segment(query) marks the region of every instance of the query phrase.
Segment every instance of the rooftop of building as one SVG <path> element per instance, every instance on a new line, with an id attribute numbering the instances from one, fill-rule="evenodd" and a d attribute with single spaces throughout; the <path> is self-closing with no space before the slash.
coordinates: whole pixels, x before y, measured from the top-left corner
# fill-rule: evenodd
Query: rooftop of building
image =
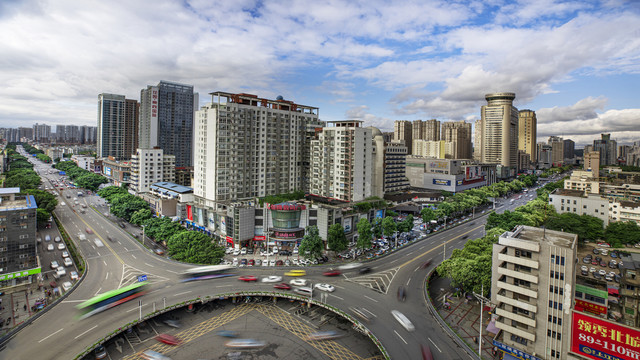
<path id="1" fill-rule="evenodd" d="M 150 184 L 150 189 L 167 190 L 182 194 L 191 193 L 193 192 L 193 188 L 181 185 L 171 182 L 158 182 L 151 185 Z"/>
<path id="2" fill-rule="evenodd" d="M 0 212 L 5 211 L 11 211 L 27 209 L 36 209 L 37 205 L 35 199 L 33 195 L 26 195 L 25 197 L 6 199 L 0 199 Z"/>
<path id="3" fill-rule="evenodd" d="M 9 188 L 0 188 L 0 195 L 3 195 L 16 194 L 20 193 L 20 188 L 18 187 L 13 187 Z"/>
<path id="4" fill-rule="evenodd" d="M 621 200 L 619 201 L 618 201 L 622 207 L 629 208 L 635 208 L 640 207 L 640 203 L 632 201 L 629 201 Z"/>
<path id="5" fill-rule="evenodd" d="M 620 258 L 623 263 L 623 268 L 630 270 L 635 270 L 640 269 L 640 253 L 634 253 L 632 252 L 627 254 L 625 253 L 620 253 Z"/>
<path id="6" fill-rule="evenodd" d="M 551 193 L 551 195 L 555 195 L 573 197 L 577 197 L 586 198 L 585 192 L 581 190 L 563 189 L 560 188 L 555 190 Z"/>
<path id="7" fill-rule="evenodd" d="M 520 225 L 512 232 L 506 232 L 500 236 L 502 237 L 507 237 L 519 240 L 542 242 L 552 245 L 571 249 L 575 249 L 577 241 L 577 235 L 570 233 L 528 226 Z"/>

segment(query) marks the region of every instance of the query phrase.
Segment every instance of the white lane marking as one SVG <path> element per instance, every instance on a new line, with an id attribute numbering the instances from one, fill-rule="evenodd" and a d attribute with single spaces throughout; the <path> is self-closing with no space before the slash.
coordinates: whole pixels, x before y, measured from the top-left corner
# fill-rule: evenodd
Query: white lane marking
<path id="1" fill-rule="evenodd" d="M 131 256 L 135 259 L 138 259 L 135 257 L 136 256 L 132 254 Z"/>
<path id="2" fill-rule="evenodd" d="M 336 285 L 334 285 L 334 287 L 342 289 L 346 289 L 344 287 Z"/>
<path id="3" fill-rule="evenodd" d="M 170 270 L 166 270 L 169 272 L 175 274 L 179 274 L 179 272 L 174 271 Z"/>
<path id="4" fill-rule="evenodd" d="M 406 283 L 406 286 L 410 286 L 409 285 L 411 278 L 409 278 Z"/>
<path id="5" fill-rule="evenodd" d="M 391 264 L 397 261 L 399 259 L 395 259 L 395 260 L 389 262 L 389 264 Z"/>
<path id="6" fill-rule="evenodd" d="M 137 307 L 136 307 L 126 311 L 127 312 L 131 312 L 137 310 L 139 310 L 139 306 Z M 141 304 L 144 306 L 147 304 Z"/>
<path id="7" fill-rule="evenodd" d="M 414 253 L 412 252 L 414 251 L 410 252 L 407 254 L 405 255 L 408 256 L 409 256 Z"/>
<path id="8" fill-rule="evenodd" d="M 60 329 L 56 331 L 44 338 L 37 342 L 40 343 L 44 341 L 54 335 L 63 330 L 63 328 Z"/>
<path id="9" fill-rule="evenodd" d="M 376 315 L 367 309 L 365 308 L 361 308 L 362 310 L 368 313 L 374 317 L 377 317 L 377 315 Z"/>
<path id="10" fill-rule="evenodd" d="M 223 285 L 215 286 L 216 288 L 225 287 L 234 286 L 231 284 L 227 285 Z"/>
<path id="11" fill-rule="evenodd" d="M 150 267 L 155 267 L 152 265 L 147 263 L 143 263 L 146 265 Z"/>
<path id="12" fill-rule="evenodd" d="M 123 244 L 119 241 L 117 241 L 119 245 L 121 245 Z"/>
<path id="13" fill-rule="evenodd" d="M 105 280 L 107 280 L 109 276 L 109 274 L 107 271 Z"/>
<path id="14" fill-rule="evenodd" d="M 433 342 L 431 338 L 428 337 L 429 341 L 433 344 L 440 353 L 442 353 L 442 352 L 437 345 Z"/>
<path id="15" fill-rule="evenodd" d="M 404 343 L 408 345 L 408 344 L 396 330 L 394 330 L 394 334 L 395 332 L 396 334 Z"/>
<path id="16" fill-rule="evenodd" d="M 104 265 L 107 266 L 107 264 L 105 260 L 103 260 Z"/>
<path id="17" fill-rule="evenodd" d="M 335 295 L 331 294 L 328 295 L 330 295 L 337 298 L 341 300 L 345 300 L 344 299 Z"/>
<path id="18" fill-rule="evenodd" d="M 418 249 L 421 250 L 426 246 L 423 246 Z"/>
<path id="19" fill-rule="evenodd" d="M 372 298 L 365 295 L 363 296 L 368 299 L 377 303 L 378 301 Z"/>
<path id="20" fill-rule="evenodd" d="M 173 297 L 182 295 L 193 292 L 191 291 L 186 291 L 184 292 L 179 293 L 173 295 L 175 296 Z"/>
<path id="21" fill-rule="evenodd" d="M 75 339 L 77 339 L 81 337 L 87 333 L 91 331 L 97 327 L 99 325 L 95 325 L 95 326 L 87 330 L 74 338 Z"/>
<path id="22" fill-rule="evenodd" d="M 129 251 L 128 250 L 125 246 L 124 249 L 125 251 Z"/>

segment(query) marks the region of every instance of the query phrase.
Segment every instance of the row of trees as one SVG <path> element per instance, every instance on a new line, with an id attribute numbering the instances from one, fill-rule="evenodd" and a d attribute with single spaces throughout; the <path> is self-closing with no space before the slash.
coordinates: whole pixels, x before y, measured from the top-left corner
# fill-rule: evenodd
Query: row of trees
<path id="1" fill-rule="evenodd" d="M 79 187 L 94 191 L 98 189 L 100 185 L 108 183 L 108 179 L 99 174 L 96 174 L 81 168 L 77 166 L 74 162 L 70 161 L 64 161 L 56 164 L 55 168 L 61 171 L 65 171 L 67 176 Z"/>
<path id="2" fill-rule="evenodd" d="M 19 187 L 22 194 L 26 194 L 33 195 L 38 207 L 36 214 L 38 224 L 43 224 L 47 223 L 58 202 L 55 196 L 46 191 L 39 189 L 41 182 L 40 176 L 33 170 L 33 165 L 27 159 L 16 151 L 16 144 L 13 143 L 6 146 L 5 153 L 7 156 L 9 170 L 4 174 L 5 178 L 4 187 Z"/>
<path id="3" fill-rule="evenodd" d="M 157 218 L 153 216 L 148 203 L 136 196 L 129 194 L 126 187 L 108 186 L 97 193 L 109 203 L 112 214 L 131 223 L 145 227 L 145 235 L 157 242 L 165 242 L 170 256 L 175 260 L 198 264 L 219 264 L 224 255 L 224 248 L 213 244 L 210 237 L 198 232 L 187 230 L 178 223 L 168 218 Z"/>

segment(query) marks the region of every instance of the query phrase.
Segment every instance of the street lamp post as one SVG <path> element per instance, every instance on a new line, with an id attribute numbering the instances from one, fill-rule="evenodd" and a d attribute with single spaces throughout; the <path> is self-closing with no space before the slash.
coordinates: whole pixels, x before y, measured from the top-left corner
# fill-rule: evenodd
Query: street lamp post
<path id="1" fill-rule="evenodd" d="M 145 240 L 145 229 L 146 225 L 143 224 L 142 226 L 141 224 L 143 232 L 142 233 L 142 243 L 144 246 Z"/>
<path id="2" fill-rule="evenodd" d="M 443 237 L 443 263 L 446 259 L 446 237 Z M 446 223 L 447 217 L 445 214 L 444 219 L 445 217 L 444 230 L 446 230 Z"/>

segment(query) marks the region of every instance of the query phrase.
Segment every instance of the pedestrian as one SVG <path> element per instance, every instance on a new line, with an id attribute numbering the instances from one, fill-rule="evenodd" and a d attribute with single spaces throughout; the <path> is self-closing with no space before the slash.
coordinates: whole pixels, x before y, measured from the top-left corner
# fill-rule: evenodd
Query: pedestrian
<path id="1" fill-rule="evenodd" d="M 27 306 L 25 303 L 23 306 L 23 310 L 26 311 L 27 311 Z"/>

